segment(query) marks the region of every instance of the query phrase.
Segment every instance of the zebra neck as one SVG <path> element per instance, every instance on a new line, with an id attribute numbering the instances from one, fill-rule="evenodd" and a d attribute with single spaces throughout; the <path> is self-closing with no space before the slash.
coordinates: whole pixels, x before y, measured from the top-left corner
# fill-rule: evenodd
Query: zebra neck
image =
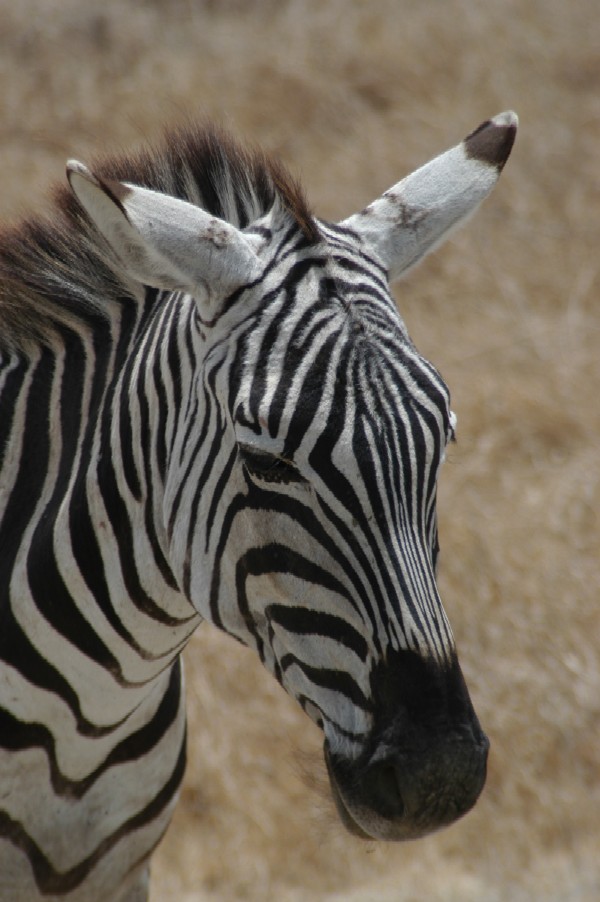
<path id="1" fill-rule="evenodd" d="M 76 507 L 82 520 L 87 516 L 98 545 L 106 586 L 97 586 L 95 592 L 102 609 L 112 611 L 131 650 L 135 680 L 143 680 L 162 670 L 180 652 L 200 619 L 184 595 L 170 564 L 164 510 L 164 489 L 171 453 L 171 435 L 179 418 L 174 413 L 182 407 L 185 378 L 181 377 L 180 339 L 188 327 L 187 309 L 181 298 L 168 296 L 154 306 L 131 337 L 125 363 L 116 352 L 112 375 L 96 425 L 85 475 L 75 490 L 82 504 Z"/>
<path id="2" fill-rule="evenodd" d="M 113 326 L 97 334 L 69 331 L 51 345 L 43 345 L 25 357 L 17 355 L 0 360 L 0 407 L 8 412 L 0 421 L 0 608 L 8 619 L 0 637 L 0 657 L 8 658 L 26 639 L 36 647 L 29 660 L 40 659 L 36 669 L 62 674 L 56 690 L 71 709 L 78 729 L 86 730 L 86 723 L 115 723 L 127 717 L 179 653 L 199 619 L 183 597 L 168 567 L 152 510 L 159 504 L 141 479 L 139 492 L 132 483 L 128 460 L 133 444 L 141 441 L 133 429 L 144 405 L 132 406 L 128 389 L 131 382 L 121 360 L 140 340 L 140 332 L 126 323 L 120 332 Z M 141 321 L 134 312 L 130 324 Z"/>

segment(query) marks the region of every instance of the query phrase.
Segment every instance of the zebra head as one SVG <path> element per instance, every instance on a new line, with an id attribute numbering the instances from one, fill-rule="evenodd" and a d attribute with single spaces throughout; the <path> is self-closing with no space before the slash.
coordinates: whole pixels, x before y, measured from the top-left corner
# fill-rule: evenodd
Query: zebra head
<path id="1" fill-rule="evenodd" d="M 164 330 L 164 392 L 178 382 L 177 407 L 162 417 L 168 461 L 153 501 L 166 556 L 180 587 L 201 615 L 255 649 L 266 666 L 324 732 L 324 749 L 333 795 L 343 821 L 357 836 L 386 839 L 412 839 L 455 820 L 473 806 L 484 784 L 488 743 L 476 716 L 459 667 L 454 640 L 436 588 L 436 484 L 446 445 L 454 437 L 455 421 L 442 376 L 415 350 L 389 291 L 388 283 L 406 272 L 472 212 L 493 187 L 510 152 L 516 131 L 516 117 L 508 112 L 488 121 L 457 146 L 401 181 L 363 211 L 336 225 L 314 219 L 302 222 L 281 202 L 242 227 L 188 202 L 127 183 L 100 179 L 78 163 L 70 164 L 70 184 L 129 279 L 143 291 L 158 290 L 173 331 Z"/>

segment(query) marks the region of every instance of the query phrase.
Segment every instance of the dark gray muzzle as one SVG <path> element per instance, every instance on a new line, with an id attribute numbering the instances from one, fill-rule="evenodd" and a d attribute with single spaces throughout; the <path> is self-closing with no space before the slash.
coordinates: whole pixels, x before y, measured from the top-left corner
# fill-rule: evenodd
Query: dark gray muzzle
<path id="1" fill-rule="evenodd" d="M 392 668 L 380 669 L 373 682 L 377 707 L 374 727 L 360 755 L 352 759 L 334 754 L 326 741 L 324 750 L 334 799 L 343 823 L 351 832 L 364 838 L 388 840 L 414 839 L 454 822 L 473 807 L 485 784 L 489 741 L 482 731 L 472 706 L 458 663 L 443 669 L 423 661 L 411 653 L 402 652 Z"/>

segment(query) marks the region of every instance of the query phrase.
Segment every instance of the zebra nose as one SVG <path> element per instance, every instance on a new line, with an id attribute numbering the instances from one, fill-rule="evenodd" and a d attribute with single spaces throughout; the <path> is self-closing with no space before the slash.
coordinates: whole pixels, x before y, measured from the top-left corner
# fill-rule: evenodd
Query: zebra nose
<path id="1" fill-rule="evenodd" d="M 363 838 L 390 840 L 414 839 L 454 822 L 473 807 L 485 783 L 489 742 L 481 732 L 474 743 L 460 738 L 427 748 L 422 747 L 363 764 L 359 760 L 351 762 L 331 755 L 326 746 L 325 753 L 333 796 L 342 821 L 351 832 Z"/>
<path id="2" fill-rule="evenodd" d="M 362 775 L 362 796 L 374 813 L 385 821 L 404 823 L 404 829 L 419 834 L 452 822 L 465 813 L 475 804 L 485 782 L 489 742 L 485 737 L 481 744 L 475 747 L 461 743 L 453 745 L 441 752 L 422 750 L 416 761 L 405 755 L 372 764 Z"/>

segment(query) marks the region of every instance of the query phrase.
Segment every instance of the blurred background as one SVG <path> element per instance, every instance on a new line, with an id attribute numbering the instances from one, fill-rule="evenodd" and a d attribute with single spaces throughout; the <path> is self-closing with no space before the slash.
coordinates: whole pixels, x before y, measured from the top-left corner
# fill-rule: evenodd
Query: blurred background
<path id="1" fill-rule="evenodd" d="M 8 220 L 46 204 L 48 185 L 63 178 L 65 158 L 136 145 L 190 114 L 208 115 L 281 157 L 302 180 L 317 214 L 338 219 L 360 208 L 409 171 L 458 141 L 484 119 L 510 107 L 519 113 L 521 126 L 514 152 L 495 193 L 465 230 L 395 289 L 399 306 L 417 346 L 439 367 L 451 387 L 460 436 L 442 473 L 440 494 L 441 588 L 477 711 L 492 741 L 488 785 L 476 808 L 462 822 L 433 837 L 405 846 L 364 844 L 344 834 L 328 797 L 319 733 L 250 655 L 209 626 L 202 627 L 186 652 L 190 729 L 188 772 L 176 817 L 154 860 L 152 902 L 238 900 L 357 902 L 492 902 L 536 900 L 591 902 L 600 898 L 600 461 L 600 11 L 596 0 L 445 0 L 145 0 L 102 0 L 0 0 L 0 212 Z"/>

